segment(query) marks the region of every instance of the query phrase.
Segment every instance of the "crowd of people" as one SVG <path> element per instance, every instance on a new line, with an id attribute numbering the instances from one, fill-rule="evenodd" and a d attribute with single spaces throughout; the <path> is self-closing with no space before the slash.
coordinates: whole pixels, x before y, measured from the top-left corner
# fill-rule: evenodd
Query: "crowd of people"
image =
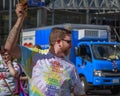
<path id="1" fill-rule="evenodd" d="M 28 48 L 17 44 L 17 43 L 21 28 L 22 28 L 24 20 L 26 16 L 26 9 L 25 11 L 26 6 L 24 4 L 20 3 L 16 5 L 16 13 L 17 17 L 18 17 L 16 22 L 12 29 L 10 31 L 8 37 L 4 46 L 5 51 L 4 52 L 0 51 L 1 55 L 0 56 L 0 66 L 1 70 L 0 74 L 0 96 L 11 96 L 11 94 L 14 94 L 14 90 L 16 86 L 17 79 L 15 78 L 19 78 L 20 70 L 19 66 L 16 64 L 21 64 L 21 65 L 25 71 L 28 81 L 29 89 L 28 94 L 29 92 L 29 96 L 87 96 L 84 91 L 83 87 L 81 84 L 80 79 L 74 64 L 67 58 L 66 57 L 69 53 L 70 48 L 72 47 L 71 40 L 72 39 L 71 35 L 71 31 L 63 28 L 56 27 L 52 29 L 49 39 L 50 45 L 49 51 L 45 54 L 41 53 L 42 48 L 37 50 L 39 51 L 35 51 L 31 48 Z M 18 60 L 17 63 L 12 61 L 12 57 L 16 58 Z M 5 95 L 1 95 L 1 94 L 3 94 Z M 3 87 L 8 87 L 6 88 Z"/>

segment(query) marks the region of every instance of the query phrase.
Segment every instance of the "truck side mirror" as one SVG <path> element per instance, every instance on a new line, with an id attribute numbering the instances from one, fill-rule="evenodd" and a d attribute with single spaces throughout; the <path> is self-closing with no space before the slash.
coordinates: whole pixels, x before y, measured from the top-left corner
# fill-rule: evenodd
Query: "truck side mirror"
<path id="1" fill-rule="evenodd" d="M 76 46 L 74 52 L 75 50 L 75 56 L 79 56 L 79 48 L 77 47 Z"/>

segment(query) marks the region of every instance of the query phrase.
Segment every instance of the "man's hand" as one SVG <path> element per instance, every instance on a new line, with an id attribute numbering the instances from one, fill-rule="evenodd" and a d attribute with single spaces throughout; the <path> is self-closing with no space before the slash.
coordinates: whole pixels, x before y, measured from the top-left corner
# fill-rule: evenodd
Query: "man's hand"
<path id="1" fill-rule="evenodd" d="M 16 6 L 16 14 L 18 18 L 22 17 L 26 17 L 27 15 L 26 8 L 27 10 L 27 3 L 18 3 Z"/>

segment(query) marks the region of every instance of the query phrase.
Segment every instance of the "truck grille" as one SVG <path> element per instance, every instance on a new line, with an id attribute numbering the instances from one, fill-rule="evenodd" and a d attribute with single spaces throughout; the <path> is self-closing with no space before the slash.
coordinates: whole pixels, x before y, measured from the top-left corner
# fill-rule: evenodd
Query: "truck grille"
<path id="1" fill-rule="evenodd" d="M 120 77 L 120 71 L 115 72 L 113 71 L 102 71 L 102 75 L 105 77 Z"/>

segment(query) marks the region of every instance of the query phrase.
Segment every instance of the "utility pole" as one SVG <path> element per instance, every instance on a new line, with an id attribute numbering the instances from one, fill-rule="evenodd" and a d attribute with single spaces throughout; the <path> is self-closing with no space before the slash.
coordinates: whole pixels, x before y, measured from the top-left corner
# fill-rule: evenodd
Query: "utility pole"
<path id="1" fill-rule="evenodd" d="M 86 12 L 86 24 L 89 24 L 89 9 L 87 9 Z"/>
<path id="2" fill-rule="evenodd" d="M 12 0 L 9 0 L 9 31 L 11 29 L 12 23 Z"/>
<path id="3" fill-rule="evenodd" d="M 52 4 L 52 25 L 54 25 L 54 17 L 55 13 L 54 4 L 54 0 L 51 0 Z"/>

